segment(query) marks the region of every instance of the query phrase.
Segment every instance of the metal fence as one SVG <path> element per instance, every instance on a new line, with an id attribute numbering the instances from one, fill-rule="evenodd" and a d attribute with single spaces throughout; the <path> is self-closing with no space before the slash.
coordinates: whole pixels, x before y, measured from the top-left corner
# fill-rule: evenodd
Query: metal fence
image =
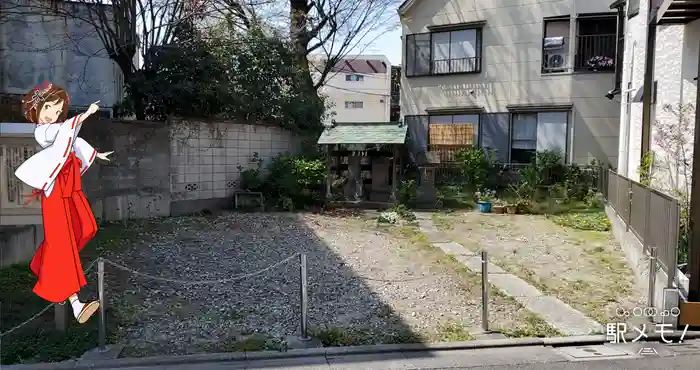
<path id="1" fill-rule="evenodd" d="M 675 286 L 678 256 L 678 247 L 680 227 L 681 207 L 679 201 L 669 196 L 616 173 L 612 170 L 608 170 L 601 175 L 601 189 L 607 201 L 626 225 L 627 231 L 631 231 L 642 243 L 644 247 L 644 252 L 651 256 L 667 274 L 668 278 L 667 284 L 669 288 Z"/>

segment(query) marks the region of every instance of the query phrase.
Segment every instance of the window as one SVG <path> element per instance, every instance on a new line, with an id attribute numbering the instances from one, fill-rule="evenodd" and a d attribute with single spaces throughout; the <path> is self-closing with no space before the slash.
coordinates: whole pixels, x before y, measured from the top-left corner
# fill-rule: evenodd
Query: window
<path id="1" fill-rule="evenodd" d="M 542 73 L 547 73 L 564 72 L 569 71 L 570 66 L 569 41 L 570 20 L 568 16 L 555 19 L 545 19 L 544 24 L 544 35 L 542 47 L 543 51 L 542 66 Z"/>
<path id="2" fill-rule="evenodd" d="M 428 151 L 436 152 L 442 162 L 454 161 L 454 154 L 464 147 L 477 146 L 495 150 L 496 160 L 500 163 L 514 163 L 527 164 L 534 160 L 537 152 L 548 150 L 558 152 L 565 158 L 570 133 L 568 123 L 569 111 L 553 111 L 549 112 L 493 113 L 456 115 L 404 116 L 409 129 L 408 144 L 412 155 L 417 156 Z"/>
<path id="3" fill-rule="evenodd" d="M 576 56 L 575 55 L 574 69 L 578 71 L 603 72 L 607 71 L 611 72 L 614 71 L 616 54 L 617 41 L 617 20 L 615 14 L 608 16 L 593 16 L 589 17 L 583 16 L 578 19 L 577 23 Z"/>
<path id="4" fill-rule="evenodd" d="M 536 153 L 541 151 L 548 150 L 559 152 L 564 157 L 566 157 L 565 153 L 567 140 L 568 124 L 568 112 L 543 112 L 541 113 L 523 113 L 513 114 L 512 121 L 511 151 L 510 160 L 511 163 L 531 163 L 535 158 Z"/>
<path id="5" fill-rule="evenodd" d="M 467 29 L 444 31 L 434 31 L 430 33 L 412 34 L 406 36 L 406 76 L 410 77 L 415 76 L 436 75 L 466 73 L 479 73 L 481 69 L 481 28 L 471 28 Z"/>
<path id="6" fill-rule="evenodd" d="M 514 114 L 512 122 L 511 155 L 511 163 L 531 163 L 533 160 L 537 150 L 537 116 L 536 112 L 531 114 Z"/>
<path id="7" fill-rule="evenodd" d="M 637 15 L 640 11 L 640 0 L 628 0 L 628 4 L 627 15 L 628 19 L 630 19 Z"/>
<path id="8" fill-rule="evenodd" d="M 361 101 L 346 101 L 345 104 L 345 108 L 348 109 L 359 109 L 363 108 L 363 102 Z"/>
<path id="9" fill-rule="evenodd" d="M 351 74 L 346 74 L 346 81 L 364 81 L 364 77 L 363 75 Z"/>
<path id="10" fill-rule="evenodd" d="M 466 147 L 478 146 L 479 114 L 464 114 L 462 115 L 433 115 L 429 116 L 428 134 L 428 142 L 430 150 L 438 153 L 442 162 L 452 162 L 457 151 Z"/>

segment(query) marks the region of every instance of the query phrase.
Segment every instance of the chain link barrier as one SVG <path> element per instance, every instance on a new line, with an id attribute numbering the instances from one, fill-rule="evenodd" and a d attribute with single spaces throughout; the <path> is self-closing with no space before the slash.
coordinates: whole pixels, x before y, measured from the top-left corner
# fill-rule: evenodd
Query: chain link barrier
<path id="1" fill-rule="evenodd" d="M 104 298 L 104 283 L 105 265 L 109 265 L 117 269 L 144 279 L 177 284 L 184 286 L 221 284 L 234 282 L 261 275 L 293 260 L 299 257 L 301 286 L 300 290 L 301 302 L 301 339 L 308 339 L 308 278 L 306 254 L 297 253 L 286 258 L 254 272 L 242 274 L 229 278 L 210 280 L 183 280 L 157 276 L 142 272 L 108 259 L 100 258 L 93 260 L 84 271 L 85 275 L 98 265 L 98 292 L 101 302 Z M 448 275 L 444 273 L 414 277 L 403 279 L 386 279 L 370 277 L 360 274 L 356 274 L 357 279 L 379 282 L 389 284 L 404 283 L 435 278 Z M 65 303 L 51 303 L 22 323 L 0 334 L 0 338 L 5 337 L 40 317 L 51 308 Z M 99 347 L 103 350 L 106 346 L 105 337 L 106 324 L 105 326 L 104 301 L 100 306 Z M 481 262 L 485 273 L 486 253 L 482 252 L 462 256 L 471 257 L 481 255 Z M 483 307 L 484 325 L 487 329 L 487 303 Z M 484 293 L 483 299 L 487 302 L 489 297 Z"/>
<path id="2" fill-rule="evenodd" d="M 285 264 L 293 259 L 297 258 L 301 255 L 298 253 L 269 266 L 251 273 L 243 274 L 233 277 L 224 279 L 191 281 L 181 280 L 156 276 L 138 271 L 112 261 L 108 259 L 104 259 L 104 262 L 120 270 L 148 279 L 157 281 L 173 283 L 187 286 L 192 285 L 212 285 L 233 282 L 260 275 L 277 267 Z"/>
<path id="3" fill-rule="evenodd" d="M 4 337 L 24 326 L 43 315 L 46 312 L 55 305 L 55 303 L 51 303 L 25 321 L 18 325 L 4 332 L 0 333 L 0 338 Z M 94 259 L 89 265 L 85 270 L 84 268 L 84 274 L 87 274 L 97 263 L 99 259 Z"/>

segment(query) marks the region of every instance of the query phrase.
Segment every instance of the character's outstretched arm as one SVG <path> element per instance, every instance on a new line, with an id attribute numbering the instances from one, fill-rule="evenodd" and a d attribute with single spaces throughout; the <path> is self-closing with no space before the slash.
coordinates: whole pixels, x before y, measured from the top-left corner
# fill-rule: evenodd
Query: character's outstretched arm
<path id="1" fill-rule="evenodd" d="M 80 171 L 82 176 L 93 163 L 97 155 L 98 155 L 97 150 L 92 147 L 88 142 L 81 138 L 77 138 L 74 145 L 74 149 L 77 157 L 81 160 L 82 164 Z"/>

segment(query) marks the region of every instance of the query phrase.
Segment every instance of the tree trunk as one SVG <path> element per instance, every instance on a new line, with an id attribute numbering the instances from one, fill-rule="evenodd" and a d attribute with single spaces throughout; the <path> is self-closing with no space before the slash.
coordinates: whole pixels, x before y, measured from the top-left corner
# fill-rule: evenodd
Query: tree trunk
<path id="1" fill-rule="evenodd" d="M 308 0 L 290 0 L 290 33 L 292 37 L 296 56 L 297 67 L 304 72 L 304 81 L 302 81 L 304 87 L 313 90 L 313 81 L 311 77 L 308 59 L 307 58 L 307 52 L 310 39 L 308 32 L 308 24 L 307 20 L 311 8 Z"/>
<path id="2" fill-rule="evenodd" d="M 145 96 L 141 93 L 139 88 L 140 84 L 139 72 L 135 70 L 132 62 L 134 55 L 128 55 L 128 52 L 118 52 L 114 55 L 110 55 L 110 58 L 116 62 L 123 74 L 124 83 L 129 89 L 129 94 L 133 104 L 134 113 L 137 120 L 145 120 L 146 117 Z"/>

